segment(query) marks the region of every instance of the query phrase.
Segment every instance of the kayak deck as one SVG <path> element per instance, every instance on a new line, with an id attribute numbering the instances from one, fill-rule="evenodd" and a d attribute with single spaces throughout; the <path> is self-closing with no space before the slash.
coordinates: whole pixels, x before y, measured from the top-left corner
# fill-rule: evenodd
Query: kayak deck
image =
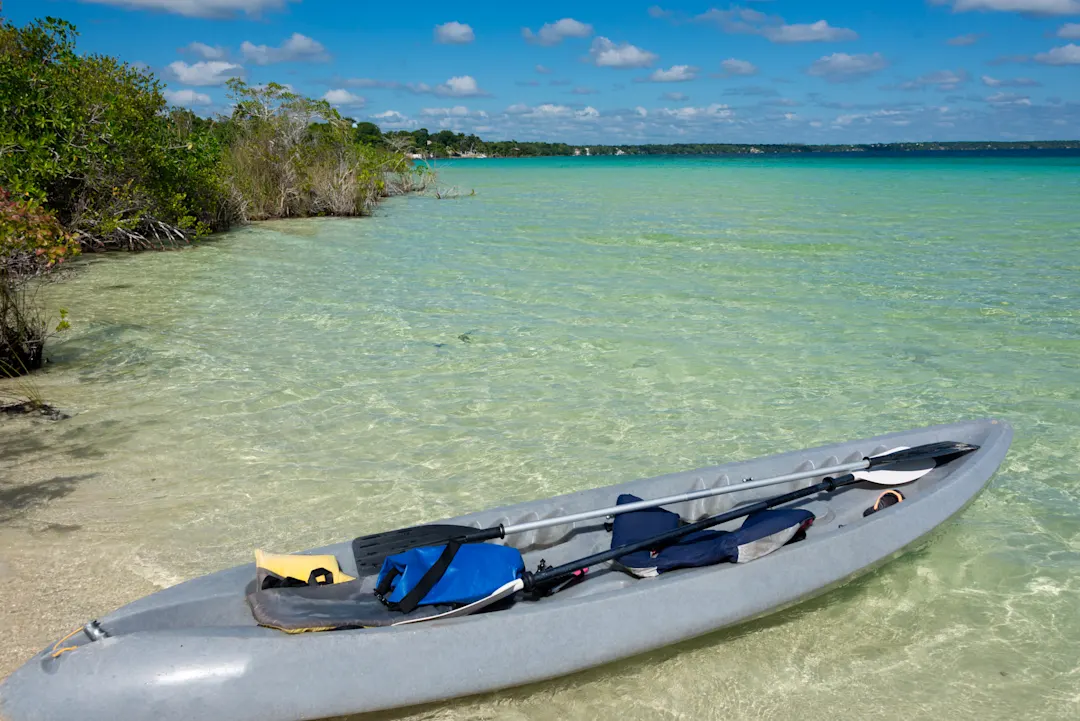
<path id="1" fill-rule="evenodd" d="M 948 440 L 979 444 L 980 450 L 946 464 L 902 488 L 906 501 L 865 518 L 862 514 L 886 488 L 865 482 L 786 505 L 810 510 L 817 518 L 805 539 L 752 562 L 681 570 L 650 579 L 636 579 L 607 565 L 590 569 L 586 581 L 537 602 L 519 601 L 503 610 L 406 626 L 291 635 L 256 625 L 244 597 L 254 584 L 254 563 L 188 581 L 135 602 L 99 619 L 111 638 L 97 642 L 76 638 L 78 649 L 53 660 L 43 651 L 0 687 L 0 712 L 14 721 L 51 716 L 28 713 L 27 695 L 45 693 L 80 704 L 80 715 L 88 721 L 117 718 L 116 705 L 133 707 L 131 718 L 180 719 L 206 714 L 237 719 L 308 719 L 396 707 L 485 691 L 554 677 L 700 635 L 762 614 L 826 589 L 887 559 L 925 535 L 970 502 L 1001 463 L 1012 436 L 1005 422 L 986 420 L 942 426 L 652 478 L 471 514 L 444 522 L 478 528 L 516 524 L 612 505 L 621 492 L 647 499 L 834 465 L 897 448 Z M 601 518 L 569 526 L 531 531 L 502 540 L 522 550 L 527 569 L 564 563 L 609 548 L 612 539 Z M 821 478 L 810 479 L 667 506 L 689 522 L 816 483 Z M 84 694 L 98 672 L 130 674 L 132 680 L 109 692 L 114 710 L 102 701 L 87 707 Z M 297 687 L 297 674 L 306 679 L 303 699 L 275 697 L 273 704 L 251 703 L 266 684 Z M 345 574 L 357 573 L 349 540 L 310 553 L 333 553 Z M 200 680 L 199 673 L 227 661 L 231 670 Z M 197 669 L 190 683 L 172 680 L 177 668 Z M 153 715 L 134 708 L 160 698 Z M 568 647 L 543 641 L 552 638 L 580 639 Z M 350 670 L 350 684 L 338 684 L 343 663 Z M 740 525 L 741 518 L 719 527 L 730 531 Z M 374 589 L 374 576 L 363 581 Z M 414 679 L 404 688 L 400 678 Z"/>

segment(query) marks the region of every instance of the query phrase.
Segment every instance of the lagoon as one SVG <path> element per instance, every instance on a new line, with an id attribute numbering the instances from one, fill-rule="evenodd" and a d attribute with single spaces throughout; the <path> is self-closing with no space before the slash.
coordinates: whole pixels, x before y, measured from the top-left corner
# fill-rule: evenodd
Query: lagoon
<path id="1" fill-rule="evenodd" d="M 1017 429 L 1013 450 L 985 493 L 927 546 L 835 592 L 755 623 L 557 682 L 388 715 L 393 718 L 788 718 L 795 708 L 801 718 L 1068 718 L 1080 714 L 1080 228 L 1080 157 L 566 158 L 439 162 L 441 181 L 477 195 L 453 200 L 406 196 L 382 204 L 374 218 L 281 221 L 245 227 L 176 253 L 85 257 L 66 281 L 45 289 L 50 306 L 69 308 L 73 329 L 51 344 L 48 370 L 36 379 L 46 399 L 74 416 L 61 422 L 22 418 L 0 422 L 0 620 L 12 639 L 0 654 L 0 676 L 79 623 L 160 587 L 250 559 L 253 547 L 290 551 L 476 509 L 721 462 L 968 417 L 1001 416 Z"/>

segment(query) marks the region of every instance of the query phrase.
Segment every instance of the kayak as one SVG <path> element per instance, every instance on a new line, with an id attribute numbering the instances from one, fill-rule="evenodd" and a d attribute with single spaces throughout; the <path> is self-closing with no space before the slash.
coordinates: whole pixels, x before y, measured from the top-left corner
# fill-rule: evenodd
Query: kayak
<path id="1" fill-rule="evenodd" d="M 496 690 L 562 676 L 706 634 L 763 615 L 828 590 L 895 557 L 963 509 L 979 493 L 1002 462 L 1012 440 L 1012 429 L 1005 421 L 988 419 L 925 428 L 651 478 L 480 512 L 441 522 L 476 529 L 529 524 L 611 506 L 622 493 L 649 500 L 690 492 L 694 499 L 665 506 L 690 523 L 802 488 L 812 494 L 784 506 L 810 511 L 815 518 L 801 539 L 747 563 L 724 563 L 638 578 L 607 562 L 588 569 L 586 579 L 548 596 L 529 600 L 512 598 L 471 615 L 449 615 L 419 623 L 299 633 L 258 625 L 247 598 L 255 585 L 256 565 L 248 564 L 187 581 L 134 602 L 100 618 L 35 656 L 0 685 L 0 719 L 21 721 L 79 718 L 83 721 L 186 721 L 203 717 L 239 721 L 299 721 L 396 708 Z M 879 504 L 884 487 L 863 481 L 817 493 L 814 483 L 830 481 L 823 470 L 891 451 L 947 441 L 968 444 L 979 448 L 935 467 L 901 488 L 903 501 L 864 515 Z M 518 548 L 528 568 L 565 564 L 612 547 L 611 521 L 602 517 L 522 532 L 494 542 Z M 334 557 L 342 573 L 375 587 L 373 567 L 357 561 L 357 546 L 351 540 L 303 553 Z M 765 486 L 750 480 L 794 475 L 805 479 Z M 738 529 L 734 520 L 718 529 Z"/>

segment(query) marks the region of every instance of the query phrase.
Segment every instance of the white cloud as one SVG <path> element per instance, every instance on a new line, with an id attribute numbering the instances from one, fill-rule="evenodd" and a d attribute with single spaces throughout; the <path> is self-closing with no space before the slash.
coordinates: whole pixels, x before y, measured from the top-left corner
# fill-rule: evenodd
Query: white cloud
<path id="1" fill-rule="evenodd" d="M 536 33 L 527 28 L 522 28 L 522 35 L 528 42 L 548 46 L 559 44 L 566 38 L 586 38 L 592 35 L 594 31 L 592 25 L 569 18 L 564 18 L 552 23 L 544 24 Z"/>
<path id="2" fill-rule="evenodd" d="M 952 37 L 946 41 L 948 45 L 960 47 L 973 45 L 985 36 L 981 34 L 973 33 Z"/>
<path id="3" fill-rule="evenodd" d="M 686 94 L 679 92 L 665 92 L 661 97 L 661 99 L 676 102 L 687 102 L 690 98 Z"/>
<path id="4" fill-rule="evenodd" d="M 968 74 L 964 71 L 940 70 L 921 76 L 913 80 L 901 83 L 895 88 L 902 90 L 919 90 L 929 87 L 933 87 L 940 91 L 953 91 L 960 85 L 967 82 Z"/>
<path id="5" fill-rule="evenodd" d="M 522 104 L 516 104 L 506 108 L 506 114 L 522 119 L 538 120 L 547 119 L 559 119 L 581 121 L 590 121 L 598 119 L 601 115 L 599 111 L 591 106 L 587 106 L 583 109 L 575 111 L 572 107 L 559 104 L 547 103 L 532 107 Z"/>
<path id="6" fill-rule="evenodd" d="M 1010 105 L 1019 106 L 1032 106 L 1031 100 L 1026 96 L 1020 96 L 1012 93 L 998 92 L 986 98 L 986 102 L 996 106 L 1006 106 Z"/>
<path id="7" fill-rule="evenodd" d="M 1033 59 L 1037 62 L 1050 65 L 1080 65 L 1080 45 L 1070 44 L 1063 46 L 1054 48 L 1048 52 L 1036 54 Z"/>
<path id="8" fill-rule="evenodd" d="M 417 121 L 409 118 L 405 115 L 398 111 L 392 110 L 387 110 L 370 116 L 381 128 L 398 129 L 404 129 L 415 128 L 419 125 Z"/>
<path id="9" fill-rule="evenodd" d="M 661 108 L 654 111 L 654 115 L 667 117 L 679 120 L 706 119 L 724 119 L 731 118 L 734 114 L 728 105 L 715 103 L 705 107 L 694 107 L 690 106 L 678 108 Z"/>
<path id="10" fill-rule="evenodd" d="M 589 53 L 589 58 L 592 63 L 600 67 L 627 68 L 639 68 L 651 66 L 659 57 L 655 54 L 641 49 L 626 42 L 616 44 L 606 37 L 600 36 L 593 40 Z"/>
<path id="11" fill-rule="evenodd" d="M 212 101 L 209 95 L 189 89 L 183 89 L 176 91 L 164 90 L 163 95 L 170 104 L 189 107 L 199 105 L 210 105 Z"/>
<path id="12" fill-rule="evenodd" d="M 831 42 L 854 40 L 858 38 L 858 34 L 852 29 L 831 27 L 824 19 L 811 24 L 796 24 L 765 27 L 762 34 L 768 39 L 777 43 Z"/>
<path id="13" fill-rule="evenodd" d="M 588 95 L 597 94 L 600 92 L 592 87 L 584 86 L 579 86 L 570 91 L 573 95 Z"/>
<path id="14" fill-rule="evenodd" d="M 982 75 L 981 80 L 984 85 L 991 88 L 1010 87 L 1036 87 L 1042 85 L 1038 81 L 1030 78 L 1022 77 L 1011 79 L 1000 79 L 985 75 Z"/>
<path id="15" fill-rule="evenodd" d="M 535 65 L 535 71 L 539 74 L 549 74 L 553 71 L 551 69 L 539 64 Z"/>
<path id="16" fill-rule="evenodd" d="M 363 97 L 356 95 L 345 89 L 331 89 L 325 93 L 322 99 L 336 106 L 343 106 L 360 107 L 364 105 L 366 101 Z"/>
<path id="17" fill-rule="evenodd" d="M 175 61 L 167 66 L 166 74 L 180 83 L 195 86 L 217 86 L 224 85 L 231 77 L 242 77 L 245 69 L 240 65 L 222 61 L 208 61 L 198 62 L 190 65 L 182 61 Z"/>
<path id="18" fill-rule="evenodd" d="M 840 82 L 856 80 L 869 76 L 881 70 L 887 66 L 887 61 L 881 53 L 851 55 L 844 53 L 835 53 L 823 57 L 812 63 L 807 72 L 811 76 L 821 77 L 830 82 Z"/>
<path id="19" fill-rule="evenodd" d="M 693 66 L 685 65 L 676 65 L 667 70 L 657 69 L 648 76 L 648 80 L 654 82 L 678 82 L 693 81 L 697 76 L 698 68 Z"/>
<path id="20" fill-rule="evenodd" d="M 930 0 L 935 4 L 945 4 L 953 6 L 953 12 L 983 11 L 1016 12 L 1035 15 L 1063 15 L 1080 14 L 1080 0 Z"/>
<path id="21" fill-rule="evenodd" d="M 425 108 L 421 109 L 420 114 L 427 117 L 438 117 L 461 118 L 469 117 L 480 118 L 487 118 L 488 114 L 484 111 L 470 111 L 466 106 L 458 105 L 451 107 L 445 107 Z"/>
<path id="22" fill-rule="evenodd" d="M 81 0 L 85 2 L 109 5 L 138 10 L 153 10 L 167 12 L 192 17 L 220 19 L 233 17 L 241 13 L 257 18 L 266 10 L 282 10 L 287 2 L 296 2 L 300 0 Z"/>
<path id="23" fill-rule="evenodd" d="M 1065 39 L 1080 39 L 1080 23 L 1066 23 L 1057 31 L 1056 36 Z"/>
<path id="24" fill-rule="evenodd" d="M 670 17 L 674 15 L 674 11 L 664 9 L 659 6 L 655 5 L 649 7 L 647 11 L 650 16 L 656 19 L 661 19 Z"/>
<path id="25" fill-rule="evenodd" d="M 468 25 L 456 21 L 452 21 L 444 24 L 435 26 L 435 38 L 436 42 L 444 44 L 467 44 L 473 42 L 475 38 L 474 30 Z"/>
<path id="26" fill-rule="evenodd" d="M 228 55 L 228 51 L 224 48 L 220 46 L 212 46 L 196 41 L 180 49 L 180 52 L 189 53 L 199 56 L 204 60 L 225 60 Z"/>
<path id="27" fill-rule="evenodd" d="M 472 97 L 488 95 L 488 93 L 482 90 L 478 85 L 477 81 L 470 75 L 452 77 L 442 84 L 437 85 L 431 92 L 437 95 L 453 97 Z"/>
<path id="28" fill-rule="evenodd" d="M 847 28 L 832 27 L 825 19 L 807 24 L 787 24 L 781 16 L 771 16 L 756 10 L 734 6 L 727 10 L 712 9 L 695 17 L 695 21 L 716 23 L 723 31 L 732 34 L 749 34 L 760 35 L 775 43 L 833 42 L 856 40 L 859 36 L 855 31 Z"/>
<path id="29" fill-rule="evenodd" d="M 322 44 L 307 36 L 294 32 L 280 47 L 272 47 L 265 45 L 255 45 L 248 41 L 244 41 L 241 45 L 241 52 L 245 60 L 258 65 L 266 65 L 285 62 L 328 62 L 331 58 Z"/>
<path id="30" fill-rule="evenodd" d="M 758 68 L 752 63 L 748 61 L 731 58 L 721 62 L 721 67 L 725 76 L 750 76 L 754 75 L 758 72 Z"/>

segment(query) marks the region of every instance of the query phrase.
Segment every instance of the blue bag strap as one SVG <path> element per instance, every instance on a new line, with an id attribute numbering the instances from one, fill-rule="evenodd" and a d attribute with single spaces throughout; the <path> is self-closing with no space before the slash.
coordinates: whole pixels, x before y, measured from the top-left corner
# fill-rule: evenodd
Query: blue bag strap
<path id="1" fill-rule="evenodd" d="M 437 560 L 406 595 L 397 603 L 386 601 L 385 595 L 390 592 L 392 582 L 401 572 L 396 568 L 385 575 L 382 581 L 375 590 L 376 595 L 380 597 L 390 609 L 406 613 L 413 611 L 445 574 L 461 546 L 461 540 L 450 540 Z"/>

